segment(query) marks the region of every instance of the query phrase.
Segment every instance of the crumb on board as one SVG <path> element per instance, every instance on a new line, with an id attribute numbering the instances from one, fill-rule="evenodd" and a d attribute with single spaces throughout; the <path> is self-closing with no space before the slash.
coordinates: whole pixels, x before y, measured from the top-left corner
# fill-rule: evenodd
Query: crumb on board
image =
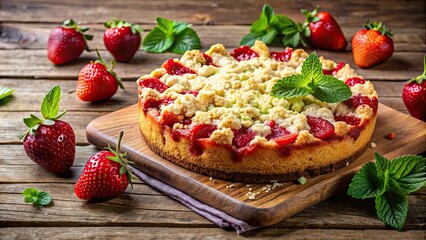
<path id="1" fill-rule="evenodd" d="M 370 144 L 370 148 L 376 148 L 377 147 L 376 143 L 372 142 Z"/>
<path id="2" fill-rule="evenodd" d="M 209 179 L 210 182 L 217 183 L 217 181 L 211 177 Z"/>
<path id="3" fill-rule="evenodd" d="M 231 189 L 235 187 L 235 185 L 233 184 L 228 185 L 226 187 L 227 189 Z"/>

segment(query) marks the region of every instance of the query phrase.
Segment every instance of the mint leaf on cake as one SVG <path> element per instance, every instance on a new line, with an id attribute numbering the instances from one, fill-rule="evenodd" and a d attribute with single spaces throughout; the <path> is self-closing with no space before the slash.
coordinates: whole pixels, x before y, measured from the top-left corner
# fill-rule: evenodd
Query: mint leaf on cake
<path id="1" fill-rule="evenodd" d="M 329 103 L 335 103 L 344 101 L 350 98 L 352 95 L 350 88 L 342 81 L 332 76 L 324 75 L 322 71 L 322 65 L 316 53 L 317 52 L 312 52 L 305 60 L 302 66 L 301 74 L 284 77 L 277 82 L 272 88 L 271 95 L 275 97 L 288 99 L 307 96 L 311 94 L 316 98 L 321 101 Z"/>
<path id="2" fill-rule="evenodd" d="M 387 225 L 398 230 L 402 230 L 408 211 L 408 202 L 405 195 L 418 190 L 422 187 L 426 185 L 426 158 L 414 155 L 406 155 L 398 157 L 390 161 L 376 152 L 375 155 L 375 163 L 370 162 L 364 165 L 358 173 L 354 176 L 347 192 L 351 196 L 358 199 L 375 198 L 376 213 L 379 219 Z"/>

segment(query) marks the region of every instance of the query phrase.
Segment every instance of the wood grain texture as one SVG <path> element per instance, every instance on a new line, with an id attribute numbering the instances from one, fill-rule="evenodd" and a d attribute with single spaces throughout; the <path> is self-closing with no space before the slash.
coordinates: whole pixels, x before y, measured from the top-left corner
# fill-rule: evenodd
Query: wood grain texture
<path id="1" fill-rule="evenodd" d="M 148 227 L 152 226 L 161 227 L 184 227 L 188 228 L 199 227 L 214 227 L 214 225 L 177 202 L 142 183 L 136 183 L 133 189 L 129 188 L 120 197 L 104 201 L 98 201 L 86 202 L 78 199 L 73 192 L 74 182 L 68 183 L 57 181 L 56 182 L 34 183 L 17 183 L 0 185 L 0 214 L 6 218 L 0 220 L 0 226 L 19 227 L 48 227 L 107 226 Z M 341 228 L 346 229 L 385 229 L 384 224 L 375 217 L 374 202 L 371 200 L 356 200 L 342 193 L 310 207 L 288 219 L 256 232 L 261 233 L 270 229 L 300 229 L 304 228 L 323 229 Z M 423 203 L 426 199 L 426 194 L 408 195 L 410 211 L 403 229 L 407 230 L 419 230 L 425 227 L 426 208 Z M 50 193 L 53 199 L 53 204 L 47 207 L 39 208 L 23 203 L 21 192 L 28 187 L 34 187 Z M 106 215 L 110 216 L 108 222 L 102 222 Z M 158 210 L 160 216 L 150 213 Z M 164 222 L 160 217 L 165 217 Z"/>
<path id="2" fill-rule="evenodd" d="M 83 239 L 122 239 L 124 236 L 139 239 L 173 239 L 178 240 L 195 239 L 217 239 L 228 240 L 252 238 L 269 240 L 278 238 L 295 239 L 382 239 L 386 236 L 390 238 L 388 230 L 365 230 L 361 231 L 357 230 L 333 229 L 285 229 L 271 228 L 253 231 L 239 236 L 232 232 L 221 229 L 203 228 L 183 228 L 178 230 L 170 228 L 158 227 L 151 227 L 143 228 L 135 227 L 131 228 L 127 227 L 75 227 L 66 229 L 57 227 L 43 228 L 35 228 L 28 227 L 24 228 L 0 228 L 0 237 L 5 240 L 14 239 L 41 239 L 52 238 L 66 240 L 74 240 L 76 235 Z M 392 231 L 392 239 L 424 239 L 426 235 L 425 231 L 421 230 L 402 231 Z"/>
<path id="3" fill-rule="evenodd" d="M 50 33 L 58 24 L 48 23 L 33 24 L 23 23 L 5 23 L 0 26 L 1 35 L 0 36 L 0 49 L 46 49 L 48 37 Z M 202 45 L 205 48 L 219 42 L 230 48 L 239 47 L 239 43 L 243 36 L 249 32 L 249 26 L 227 25 L 197 25 L 193 27 L 197 32 L 200 38 Z M 392 28 L 393 32 L 397 34 L 393 37 L 395 51 L 423 51 L 426 47 L 426 30 L 423 28 Z M 88 43 L 91 48 L 105 49 L 103 38 L 103 34 L 106 28 L 101 24 L 84 25 L 90 28 L 89 33 L 94 35 L 93 40 Z M 361 25 L 356 27 L 349 27 L 343 26 L 342 30 L 348 42 L 349 46 L 346 50 L 351 51 L 351 41 L 352 37 L 361 27 Z M 141 25 L 144 30 L 142 37 L 146 36 L 147 32 L 156 25 L 151 24 Z"/>
<path id="4" fill-rule="evenodd" d="M 46 50 L 29 50 L 23 51 L 16 48 L 11 50 L 0 50 L 0 55 L 4 56 L 0 60 L 0 78 L 10 77 L 13 78 L 37 78 L 60 79 L 77 79 L 80 69 L 91 60 L 96 60 L 96 53 L 83 53 L 80 58 L 64 66 L 55 66 L 46 58 Z M 419 52 L 395 52 L 389 60 L 375 67 L 368 69 L 362 69 L 355 65 L 351 52 L 333 52 L 321 50 L 317 50 L 318 55 L 335 61 L 348 63 L 356 72 L 367 79 L 384 80 L 406 80 L 421 74 L 423 70 L 422 60 L 425 53 Z M 156 54 L 151 54 L 138 52 L 132 60 L 128 63 L 117 63 L 114 69 L 121 78 L 134 81 L 142 75 L 149 74 L 152 70 L 161 66 L 163 62 L 170 58 L 179 58 L 179 55 L 170 53 Z M 99 52 L 107 61 L 111 61 L 111 55 L 105 50 Z M 271 47 L 272 50 L 281 50 L 284 48 L 277 48 Z M 25 65 L 25 69 L 21 68 Z"/>
<path id="5" fill-rule="evenodd" d="M 356 160 L 347 167 L 338 170 L 332 173 L 323 175 L 310 179 L 307 184 L 301 185 L 289 182 L 273 191 L 266 193 L 260 184 L 249 184 L 253 192 L 259 192 L 254 201 L 248 199 L 246 195 L 248 188 L 245 183 L 234 183 L 222 180 L 210 181 L 208 177 L 186 170 L 163 159 L 151 151 L 144 142 L 139 131 L 137 112 L 137 105 L 132 106 L 103 116 L 91 122 L 87 128 L 87 139 L 94 145 L 102 147 L 110 142 L 114 142 L 119 131 L 124 130 L 124 135 L 122 148 L 126 150 L 130 159 L 138 166 L 150 175 L 187 193 L 194 197 L 231 215 L 255 225 L 267 226 L 277 223 L 330 196 L 346 188 L 350 179 L 363 163 L 373 160 L 373 152 L 377 151 L 390 158 L 404 154 L 420 153 L 426 150 L 426 146 L 423 143 L 426 136 L 426 124 L 383 105 L 379 106 L 377 127 L 371 140 L 379 146 L 375 149 L 369 149 Z M 396 132 L 397 139 L 391 141 L 382 137 L 391 131 Z M 398 129 L 392 127 L 403 123 L 406 124 Z M 230 184 L 234 184 L 234 188 L 227 188 Z"/>
<path id="6" fill-rule="evenodd" d="M 229 1 L 225 0 L 209 1 L 198 1 L 182 0 L 177 3 L 172 0 L 142 1 L 133 0 L 124 2 L 118 0 L 108 1 L 92 1 L 78 0 L 71 2 L 48 0 L 43 1 L 27 0 L 3 0 L 0 12 L 0 21 L 11 22 L 53 22 L 60 23 L 65 19 L 72 18 L 87 23 L 102 23 L 112 17 L 124 17 L 129 21 L 137 23 L 155 23 L 156 16 L 161 16 L 196 24 L 203 24 L 216 25 L 220 24 L 249 25 L 257 18 L 264 3 L 269 3 L 277 13 L 284 14 L 297 21 L 304 21 L 304 16 L 300 13 L 300 9 L 313 10 L 316 5 L 320 5 L 334 16 L 341 25 L 345 26 L 360 27 L 367 18 L 392 23 L 392 27 L 398 27 L 402 28 L 413 27 L 423 28 L 426 18 L 424 14 L 425 2 L 421 0 L 407 2 L 395 0 L 387 1 L 383 0 L 377 1 L 361 0 L 354 4 L 350 0 L 328 2 L 320 1 L 304 1 L 290 0 L 283 3 L 279 0 L 268 1 L 264 0 L 241 0 Z M 395 9 L 398 9 L 397 20 L 395 22 Z"/>

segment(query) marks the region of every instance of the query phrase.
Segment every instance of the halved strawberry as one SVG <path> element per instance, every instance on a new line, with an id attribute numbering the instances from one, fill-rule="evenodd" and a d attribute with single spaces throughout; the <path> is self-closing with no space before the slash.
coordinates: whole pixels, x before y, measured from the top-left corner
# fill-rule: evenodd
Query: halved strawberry
<path id="1" fill-rule="evenodd" d="M 165 112 L 162 114 L 162 118 L 160 123 L 164 125 L 168 126 L 172 128 L 175 123 L 180 123 L 182 120 L 182 116 L 179 116 L 169 112 Z"/>
<path id="2" fill-rule="evenodd" d="M 249 146 L 250 142 L 255 138 L 256 134 L 257 133 L 250 131 L 245 130 L 247 129 L 240 129 L 238 130 L 233 130 L 234 134 L 234 139 L 233 137 L 232 143 L 235 147 L 240 148 L 246 147 Z"/>
<path id="3" fill-rule="evenodd" d="M 170 59 L 163 63 L 162 67 L 164 67 L 169 75 L 176 75 L 191 74 L 195 74 L 195 72 L 191 69 L 185 66 L 178 62 L 176 62 L 172 59 Z"/>
<path id="4" fill-rule="evenodd" d="M 284 128 L 277 124 L 273 121 L 271 121 L 269 125 L 271 128 L 271 134 L 266 137 L 269 140 L 273 140 L 279 145 L 285 145 L 289 144 L 293 142 L 297 139 L 298 134 L 296 133 L 291 133 Z"/>
<path id="5" fill-rule="evenodd" d="M 334 125 L 328 121 L 322 118 L 318 117 L 307 116 L 307 121 L 310 127 L 310 131 L 309 132 L 315 137 L 324 140 L 326 140 L 334 136 Z"/>
<path id="6" fill-rule="evenodd" d="M 270 55 L 273 58 L 277 61 L 280 61 L 285 62 L 289 61 L 294 51 L 292 48 L 287 48 L 282 52 L 271 52 Z"/>
<path id="7" fill-rule="evenodd" d="M 353 78 L 348 78 L 345 82 L 346 85 L 350 87 L 353 86 L 357 84 L 364 84 L 366 82 L 365 79 L 358 77 L 351 77 Z"/>
<path id="8" fill-rule="evenodd" d="M 151 77 L 153 78 L 148 78 L 141 80 L 139 80 L 139 86 L 144 87 L 146 87 L 151 88 L 156 90 L 160 93 L 162 93 L 169 88 L 167 85 L 160 81 L 160 79 Z"/>
<path id="9" fill-rule="evenodd" d="M 342 115 L 335 115 L 334 118 L 337 121 L 343 121 L 347 123 L 348 125 L 357 126 L 360 124 L 361 120 L 361 119 L 354 116 Z"/>
<path id="10" fill-rule="evenodd" d="M 240 47 L 235 49 L 231 51 L 230 55 L 235 59 L 238 61 L 244 61 L 249 60 L 256 57 L 259 57 L 259 55 L 248 46 L 242 46 Z"/>
<path id="11" fill-rule="evenodd" d="M 201 138 L 207 138 L 218 128 L 214 125 L 210 124 L 198 124 L 194 126 L 191 131 L 191 140 L 195 140 Z"/>

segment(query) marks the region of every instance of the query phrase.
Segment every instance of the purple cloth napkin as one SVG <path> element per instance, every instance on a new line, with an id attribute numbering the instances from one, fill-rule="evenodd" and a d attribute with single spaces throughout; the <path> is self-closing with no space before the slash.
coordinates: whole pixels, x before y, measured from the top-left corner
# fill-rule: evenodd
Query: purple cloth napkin
<path id="1" fill-rule="evenodd" d="M 136 168 L 131 166 L 133 173 L 137 176 L 143 181 L 155 189 L 174 199 L 178 201 L 189 208 L 193 211 L 207 219 L 220 227 L 225 228 L 234 228 L 237 232 L 239 234 L 258 228 L 258 226 L 252 226 L 245 222 L 235 218 L 219 210 L 209 206 L 197 200 L 183 192 L 164 183 L 142 172 Z"/>

